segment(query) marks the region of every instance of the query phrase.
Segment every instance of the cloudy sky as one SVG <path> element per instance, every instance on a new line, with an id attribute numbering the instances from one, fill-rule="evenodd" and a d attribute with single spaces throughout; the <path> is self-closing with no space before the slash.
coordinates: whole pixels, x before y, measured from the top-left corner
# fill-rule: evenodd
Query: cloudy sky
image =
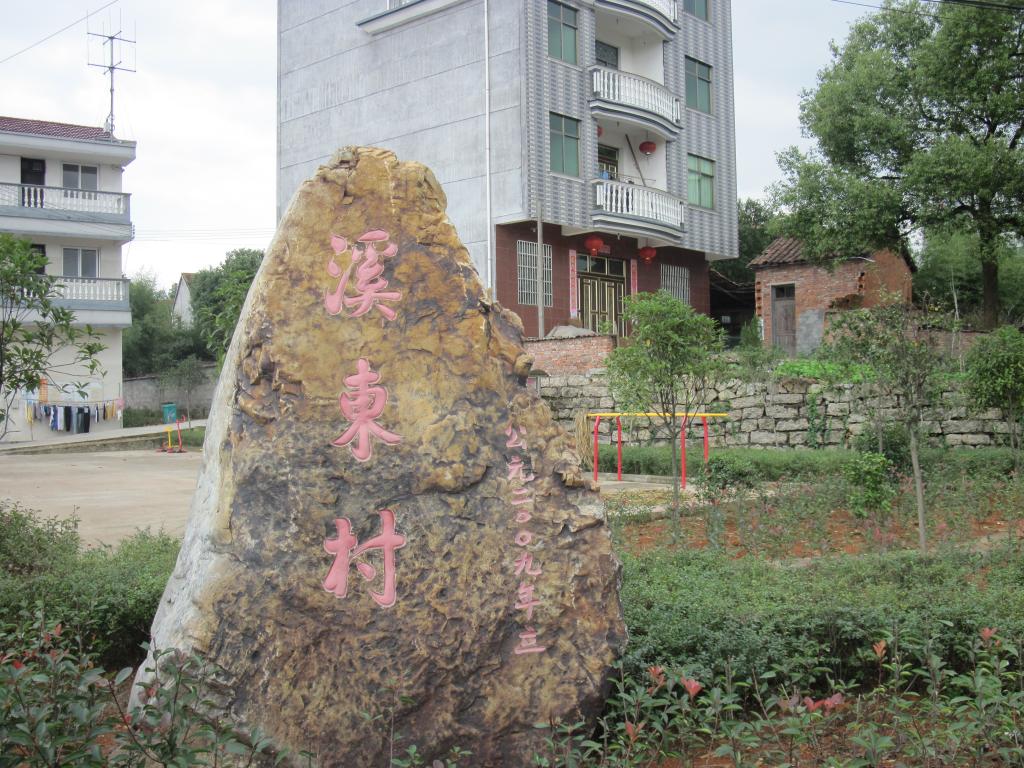
<path id="1" fill-rule="evenodd" d="M 109 110 L 106 74 L 86 64 L 106 55 L 97 38 L 87 38 L 87 31 L 106 33 L 120 30 L 138 43 L 118 52 L 135 74 L 118 74 L 116 82 L 115 134 L 138 142 L 138 157 L 125 173 L 125 190 L 131 192 L 136 239 L 124 248 L 124 268 L 129 277 L 145 270 L 155 274 L 161 287 L 175 282 L 179 273 L 216 264 L 231 247 L 266 247 L 275 227 L 276 0 L 40 0 L 6 6 L 0 36 L 0 115 L 102 126 Z M 773 154 L 791 143 L 802 143 L 797 116 L 800 90 L 814 85 L 816 72 L 829 61 L 828 41 L 843 39 L 849 23 L 871 9 L 833 0 L 733 0 L 739 195 L 759 197 L 778 174 Z M 17 52 L 54 35 L 23 53 Z"/>

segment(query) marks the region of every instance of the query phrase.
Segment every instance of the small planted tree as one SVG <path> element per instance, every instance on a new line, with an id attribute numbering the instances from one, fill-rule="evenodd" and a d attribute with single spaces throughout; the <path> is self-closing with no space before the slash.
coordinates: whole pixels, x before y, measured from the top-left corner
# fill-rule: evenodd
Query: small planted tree
<path id="1" fill-rule="evenodd" d="M 89 327 L 79 328 L 74 325 L 74 313 L 56 304 L 61 296 L 58 277 L 45 274 L 46 256 L 33 249 L 29 241 L 15 238 L 7 234 L 0 234 L 0 441 L 7 433 L 11 425 L 10 411 L 19 392 L 36 391 L 42 381 L 62 392 L 71 391 L 84 396 L 86 389 L 85 382 L 57 380 L 79 375 L 94 375 L 102 372 L 96 356 L 105 348 Z"/>
<path id="2" fill-rule="evenodd" d="M 677 521 L 680 509 L 680 488 L 678 443 L 682 421 L 675 413 L 692 412 L 707 402 L 707 392 L 718 377 L 722 366 L 719 354 L 724 348 L 723 329 L 711 318 L 698 313 L 691 307 L 665 291 L 654 293 L 639 293 L 624 300 L 624 317 L 631 331 L 630 338 L 610 354 L 606 361 L 611 391 L 621 409 L 656 414 L 650 421 L 670 438 L 673 458 L 673 505 Z"/>
<path id="3" fill-rule="evenodd" d="M 1011 447 L 1014 453 L 1014 463 L 1017 470 L 1021 468 L 1021 445 L 1020 424 L 1024 411 L 1024 335 L 1014 327 L 1005 326 L 979 340 L 970 351 L 967 358 L 968 394 L 976 406 L 983 408 L 1001 408 L 1009 421 Z"/>
<path id="4" fill-rule="evenodd" d="M 876 393 L 894 396 L 896 420 L 906 429 L 909 439 L 918 518 L 919 542 L 922 551 L 927 550 L 926 515 L 920 459 L 920 428 L 925 410 L 937 400 L 942 361 L 928 329 L 932 324 L 927 317 L 902 304 L 839 313 L 832 318 L 829 332 L 828 355 L 843 366 L 869 368 Z"/>

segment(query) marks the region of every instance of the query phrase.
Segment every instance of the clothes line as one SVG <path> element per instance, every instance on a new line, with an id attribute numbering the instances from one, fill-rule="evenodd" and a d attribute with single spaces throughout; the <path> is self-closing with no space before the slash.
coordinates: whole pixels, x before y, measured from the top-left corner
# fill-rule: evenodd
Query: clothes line
<path id="1" fill-rule="evenodd" d="M 42 403 L 30 401 L 25 401 L 25 416 L 27 423 L 32 424 L 36 422 L 47 424 L 51 431 L 60 431 L 74 434 L 89 433 L 92 427 L 106 421 L 120 421 L 123 417 L 123 398 L 93 401 L 75 401 L 59 403 Z"/>

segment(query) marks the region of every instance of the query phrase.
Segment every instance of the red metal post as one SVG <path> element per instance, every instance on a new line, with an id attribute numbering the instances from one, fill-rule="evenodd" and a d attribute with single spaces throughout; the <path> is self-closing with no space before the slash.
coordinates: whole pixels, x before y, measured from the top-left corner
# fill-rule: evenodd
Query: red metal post
<path id="1" fill-rule="evenodd" d="M 709 459 L 709 438 L 708 417 L 702 417 L 703 427 L 703 440 L 704 458 L 704 462 L 707 463 Z"/>
<path id="2" fill-rule="evenodd" d="M 596 415 L 593 437 L 594 438 L 593 449 L 593 475 L 595 483 L 598 479 L 598 464 L 599 460 L 598 439 L 598 430 L 601 417 Z"/>
<path id="3" fill-rule="evenodd" d="M 680 469 L 681 485 L 684 490 L 687 486 L 686 450 L 686 439 L 687 417 L 683 416 L 681 424 L 680 446 L 681 450 L 681 465 Z"/>
<path id="4" fill-rule="evenodd" d="M 622 444 L 623 446 L 621 421 L 620 417 L 616 417 L 618 441 L 617 454 L 617 478 L 620 482 L 622 479 Z"/>

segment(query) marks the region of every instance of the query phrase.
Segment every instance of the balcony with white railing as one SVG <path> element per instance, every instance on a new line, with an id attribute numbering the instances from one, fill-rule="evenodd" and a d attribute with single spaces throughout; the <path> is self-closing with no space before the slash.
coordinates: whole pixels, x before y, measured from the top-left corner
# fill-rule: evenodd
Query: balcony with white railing
<path id="1" fill-rule="evenodd" d="M 608 180 L 593 180 L 595 199 L 592 217 L 594 226 L 611 231 L 652 238 L 668 243 L 678 243 L 684 230 L 686 205 L 684 201 L 664 191 L 634 184 Z"/>
<path id="2" fill-rule="evenodd" d="M 677 0 L 596 0 L 595 4 L 598 9 L 605 9 L 619 16 L 623 16 L 641 21 L 654 28 L 662 38 L 667 40 L 672 38 L 678 30 L 679 20 L 679 12 Z"/>
<path id="3" fill-rule="evenodd" d="M 101 278 L 60 276 L 57 280 L 56 290 L 60 297 L 53 301 L 59 306 L 73 310 L 92 309 L 96 310 L 129 311 L 129 280 Z"/>
<path id="4" fill-rule="evenodd" d="M 130 195 L 122 193 L 10 183 L 0 183 L 0 216 L 8 215 L 121 224 L 130 224 Z"/>
<path id="5" fill-rule="evenodd" d="M 668 141 L 678 137 L 682 123 L 682 101 L 665 86 L 642 76 L 604 67 L 596 67 L 591 70 L 592 84 L 591 109 L 594 114 L 630 122 L 645 130 L 652 131 Z"/>

